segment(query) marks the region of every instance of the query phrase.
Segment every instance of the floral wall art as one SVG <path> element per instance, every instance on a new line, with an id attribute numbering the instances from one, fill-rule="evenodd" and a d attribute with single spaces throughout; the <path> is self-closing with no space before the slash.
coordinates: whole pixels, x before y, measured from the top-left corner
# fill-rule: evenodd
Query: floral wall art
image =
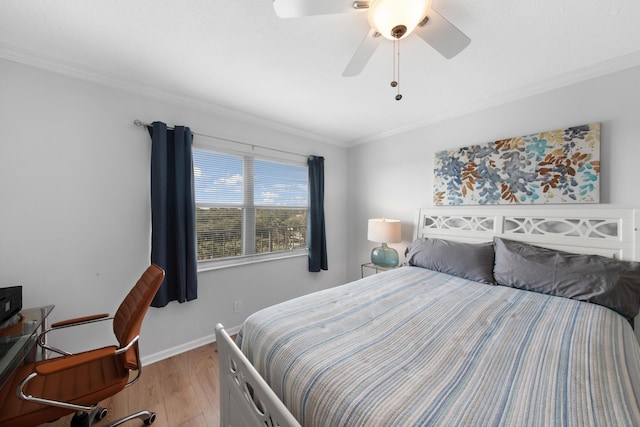
<path id="1" fill-rule="evenodd" d="M 486 144 L 469 146 L 454 150 L 437 152 L 435 156 L 434 205 L 538 204 L 585 203 L 599 203 L 600 163 L 600 123 L 590 124 L 495 141 Z"/>

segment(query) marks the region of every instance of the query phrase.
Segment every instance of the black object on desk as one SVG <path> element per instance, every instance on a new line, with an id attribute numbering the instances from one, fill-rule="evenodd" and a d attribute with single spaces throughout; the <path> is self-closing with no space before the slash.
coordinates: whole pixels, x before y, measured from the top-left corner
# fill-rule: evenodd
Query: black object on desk
<path id="1" fill-rule="evenodd" d="M 3 323 L 19 312 L 22 308 L 22 286 L 14 286 L 8 287 L 0 288 L 0 328 Z"/>

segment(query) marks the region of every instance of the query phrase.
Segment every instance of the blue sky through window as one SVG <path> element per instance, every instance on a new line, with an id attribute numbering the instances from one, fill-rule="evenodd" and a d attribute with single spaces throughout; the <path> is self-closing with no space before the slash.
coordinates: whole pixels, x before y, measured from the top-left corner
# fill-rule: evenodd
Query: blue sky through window
<path id="1" fill-rule="evenodd" d="M 237 156 L 193 149 L 195 191 L 196 201 L 200 203 L 242 204 L 244 183 L 243 170 L 243 157 Z M 308 190 L 307 175 L 307 167 L 256 159 L 254 163 L 254 205 L 262 206 L 306 207 Z"/>
<path id="2" fill-rule="evenodd" d="M 255 160 L 254 167 L 255 180 L 254 181 L 254 205 L 267 205 L 307 207 L 307 193 L 308 189 L 307 180 L 307 170 L 305 167 L 260 160 Z"/>

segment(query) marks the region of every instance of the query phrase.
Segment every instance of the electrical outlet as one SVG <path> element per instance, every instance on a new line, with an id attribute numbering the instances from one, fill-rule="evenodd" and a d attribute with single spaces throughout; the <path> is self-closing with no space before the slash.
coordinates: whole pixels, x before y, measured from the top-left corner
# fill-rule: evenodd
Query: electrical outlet
<path id="1" fill-rule="evenodd" d="M 239 313 L 242 309 L 242 301 L 240 300 L 236 300 L 234 303 L 233 309 L 233 313 L 235 314 Z"/>

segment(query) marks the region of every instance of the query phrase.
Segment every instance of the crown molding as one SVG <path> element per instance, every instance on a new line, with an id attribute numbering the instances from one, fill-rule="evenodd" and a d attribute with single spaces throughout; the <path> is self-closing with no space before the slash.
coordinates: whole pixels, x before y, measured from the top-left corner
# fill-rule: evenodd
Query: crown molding
<path id="1" fill-rule="evenodd" d="M 170 103 L 177 106 L 195 109 L 204 113 L 211 114 L 229 119 L 278 131 L 317 142 L 325 143 L 341 147 L 346 147 L 344 142 L 306 131 L 278 122 L 203 100 L 185 96 L 142 82 L 136 81 L 98 69 L 84 66 L 57 58 L 36 53 L 5 44 L 0 42 L 0 58 L 45 70 L 108 87 L 129 93 L 143 96 Z"/>
<path id="2" fill-rule="evenodd" d="M 576 71 L 565 73 L 549 79 L 500 94 L 485 100 L 470 104 L 462 108 L 451 110 L 444 113 L 433 115 L 426 119 L 396 129 L 346 142 L 347 148 L 376 141 L 450 119 L 512 102 L 596 78 L 635 67 L 640 66 L 640 50 L 632 53 L 599 63 Z"/>
<path id="3" fill-rule="evenodd" d="M 464 107 L 433 115 L 427 118 L 399 128 L 349 141 L 342 141 L 306 131 L 242 111 L 219 105 L 211 102 L 174 93 L 158 87 L 93 68 L 84 66 L 57 58 L 35 53 L 2 43 L 0 43 L 0 57 L 9 60 L 126 92 L 143 96 L 237 121 L 270 129 L 314 141 L 347 148 L 380 140 L 457 117 L 508 103 L 630 68 L 640 66 L 640 51 L 638 51 L 571 72 L 562 74 L 544 81 L 506 92 L 488 99 L 469 104 Z"/>

